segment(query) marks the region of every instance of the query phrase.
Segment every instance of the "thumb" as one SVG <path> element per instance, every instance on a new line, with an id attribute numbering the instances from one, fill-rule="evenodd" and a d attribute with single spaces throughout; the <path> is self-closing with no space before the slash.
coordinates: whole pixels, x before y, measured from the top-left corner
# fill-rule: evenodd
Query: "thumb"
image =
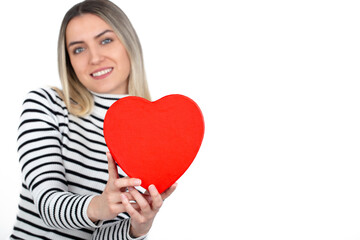
<path id="1" fill-rule="evenodd" d="M 107 154 L 108 164 L 108 169 L 109 179 L 117 179 L 118 177 L 118 172 L 116 164 L 109 151 L 108 153 L 107 151 L 106 156 Z"/>

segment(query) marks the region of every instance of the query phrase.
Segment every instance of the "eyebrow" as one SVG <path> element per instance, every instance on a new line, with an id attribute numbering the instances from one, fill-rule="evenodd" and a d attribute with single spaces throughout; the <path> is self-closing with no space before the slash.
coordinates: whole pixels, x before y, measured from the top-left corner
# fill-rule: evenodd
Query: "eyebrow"
<path id="1" fill-rule="evenodd" d="M 114 31 L 107 29 L 109 30 L 104 30 L 104 31 L 98 34 L 93 38 L 96 39 L 100 37 L 106 33 L 108 32 L 112 32 Z M 68 48 L 72 46 L 72 45 L 81 44 L 85 42 L 83 41 L 72 41 L 74 42 L 70 42 L 68 45 Z"/>

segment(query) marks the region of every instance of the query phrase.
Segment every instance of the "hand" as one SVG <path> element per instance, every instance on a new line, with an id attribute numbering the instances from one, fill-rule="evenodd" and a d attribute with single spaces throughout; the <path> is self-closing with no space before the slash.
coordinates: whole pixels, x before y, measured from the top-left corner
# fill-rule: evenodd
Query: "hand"
<path id="1" fill-rule="evenodd" d="M 131 223 L 130 234 L 134 237 L 139 237 L 144 235 L 148 233 L 151 227 L 155 217 L 158 212 L 163 204 L 163 200 L 170 196 L 176 188 L 177 184 L 176 183 L 173 185 L 162 194 L 159 193 L 154 185 L 150 185 L 148 190 L 149 190 L 150 199 L 149 200 L 145 193 L 144 195 L 140 193 L 134 188 L 132 187 L 129 188 L 129 192 L 138 205 L 138 210 L 131 205 L 129 197 L 125 194 L 121 194 L 122 201 L 123 205 L 131 218 Z"/>
<path id="2" fill-rule="evenodd" d="M 134 200 L 130 193 L 126 192 L 127 188 L 136 186 L 140 186 L 142 180 L 133 178 L 119 178 L 119 177 L 116 165 L 110 153 L 107 153 L 108 165 L 108 169 L 109 177 L 103 193 L 94 197 L 91 201 L 87 210 L 88 218 L 94 222 L 101 220 L 107 220 L 115 218 L 119 213 L 126 211 L 125 207 L 122 203 L 121 198 L 121 194 L 124 194 L 129 200 Z M 132 203 L 134 209 L 139 209 L 139 207 L 136 203 Z"/>
<path id="3" fill-rule="evenodd" d="M 162 193 L 161 192 L 161 196 L 163 200 L 163 201 L 171 195 L 175 190 L 177 186 L 177 183 L 175 183 L 167 189 Z M 152 201 L 152 198 L 149 192 L 149 191 L 146 190 L 143 194 L 144 197 L 146 198 L 150 205 L 151 205 Z"/>

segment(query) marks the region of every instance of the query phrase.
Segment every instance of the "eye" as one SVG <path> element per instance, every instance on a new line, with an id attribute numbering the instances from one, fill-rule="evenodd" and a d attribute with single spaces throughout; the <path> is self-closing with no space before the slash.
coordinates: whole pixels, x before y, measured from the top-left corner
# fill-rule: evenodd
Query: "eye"
<path id="1" fill-rule="evenodd" d="M 74 54 L 78 54 L 84 51 L 84 48 L 82 47 L 77 47 L 79 48 L 75 48 L 73 51 Z"/>
<path id="2" fill-rule="evenodd" d="M 102 45 L 104 45 L 112 42 L 113 40 L 109 38 L 108 38 L 106 39 L 105 39 L 102 41 L 101 42 Z"/>

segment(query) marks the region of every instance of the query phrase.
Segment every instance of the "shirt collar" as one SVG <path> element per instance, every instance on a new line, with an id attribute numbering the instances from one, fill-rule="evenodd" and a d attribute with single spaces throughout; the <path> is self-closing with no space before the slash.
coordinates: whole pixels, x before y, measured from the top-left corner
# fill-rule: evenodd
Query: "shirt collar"
<path id="1" fill-rule="evenodd" d="M 125 97 L 130 96 L 127 94 L 103 94 L 91 92 L 93 94 L 94 100 L 94 106 L 93 113 L 98 116 L 104 119 L 106 113 L 109 108 L 113 103 L 122 98 Z"/>

